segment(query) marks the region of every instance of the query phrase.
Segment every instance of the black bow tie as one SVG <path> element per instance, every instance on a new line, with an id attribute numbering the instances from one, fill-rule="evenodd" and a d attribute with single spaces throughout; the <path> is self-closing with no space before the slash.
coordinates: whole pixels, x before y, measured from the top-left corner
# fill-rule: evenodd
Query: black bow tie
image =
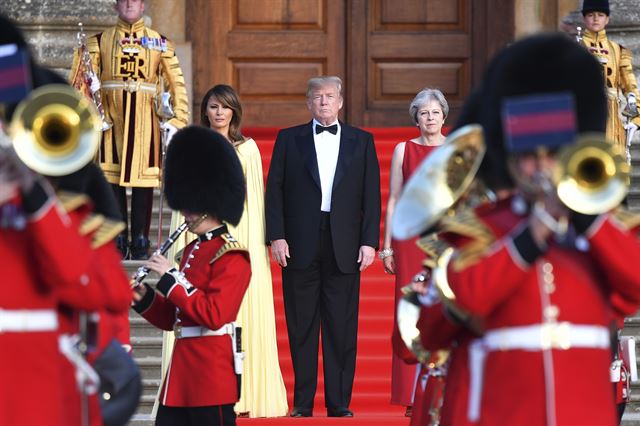
<path id="1" fill-rule="evenodd" d="M 338 125 L 336 124 L 329 126 L 325 126 L 327 127 L 317 124 L 316 123 L 315 132 L 317 134 L 319 134 L 323 132 L 323 131 L 327 131 L 336 136 L 338 128 Z"/>

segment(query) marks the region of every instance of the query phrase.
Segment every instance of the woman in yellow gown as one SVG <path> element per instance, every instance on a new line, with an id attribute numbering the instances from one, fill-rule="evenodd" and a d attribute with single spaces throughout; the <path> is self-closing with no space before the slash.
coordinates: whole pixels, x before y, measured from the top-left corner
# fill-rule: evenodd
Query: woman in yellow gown
<path id="1" fill-rule="evenodd" d="M 272 283 L 269 259 L 265 239 L 264 186 L 261 155 L 254 139 L 243 137 L 239 131 L 242 115 L 242 107 L 234 89 L 226 85 L 216 85 L 207 92 L 201 104 L 201 123 L 225 136 L 234 147 L 242 165 L 247 185 L 247 196 L 243 215 L 239 224 L 235 227 L 228 225 L 230 233 L 250 252 L 252 272 L 252 278 L 239 312 L 237 322 L 242 328 L 242 347 L 246 354 L 242 377 L 241 398 L 234 408 L 241 416 L 258 417 L 269 417 L 286 416 L 288 411 L 286 391 L 279 364 L 277 347 Z M 172 230 L 184 220 L 175 214 L 172 220 Z M 182 244 L 177 244 L 172 251 L 177 252 Z"/>

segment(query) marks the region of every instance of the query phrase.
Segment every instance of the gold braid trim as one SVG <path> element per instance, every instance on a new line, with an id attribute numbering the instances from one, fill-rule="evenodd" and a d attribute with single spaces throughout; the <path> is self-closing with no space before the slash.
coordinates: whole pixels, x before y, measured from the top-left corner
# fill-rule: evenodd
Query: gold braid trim
<path id="1" fill-rule="evenodd" d="M 106 218 L 105 217 L 102 225 L 98 228 L 94 235 L 92 239 L 92 248 L 97 248 L 102 246 L 114 240 L 122 231 L 126 229 L 126 226 L 124 222 Z"/>
<path id="2" fill-rule="evenodd" d="M 79 233 L 84 236 L 85 236 L 97 230 L 101 227 L 105 220 L 105 216 L 98 214 L 90 214 L 84 219 L 79 228 Z"/>
<path id="3" fill-rule="evenodd" d="M 209 263 L 212 264 L 222 256 L 228 252 L 233 251 L 239 251 L 248 252 L 248 250 L 244 247 L 229 233 L 221 234 L 221 238 L 226 242 L 217 252 L 214 257 Z"/>
<path id="4" fill-rule="evenodd" d="M 95 249 L 102 246 L 115 239 L 118 234 L 126 228 L 124 222 L 107 218 L 100 214 L 91 214 L 82 222 L 79 229 L 79 233 L 84 236 L 91 234 L 91 248 Z"/>
<path id="5" fill-rule="evenodd" d="M 619 207 L 612 212 L 612 216 L 619 222 L 623 224 L 627 229 L 632 229 L 640 226 L 640 214 L 635 213 L 630 211 L 623 207 Z"/>
<path id="6" fill-rule="evenodd" d="M 89 203 L 90 199 L 87 195 L 83 194 L 66 191 L 57 191 L 56 195 L 60 204 L 66 212 L 70 212 L 74 211 L 80 207 Z"/>
<path id="7" fill-rule="evenodd" d="M 441 220 L 442 231 L 459 235 L 466 237 L 470 239 L 457 253 L 453 261 L 453 266 L 457 271 L 461 270 L 478 261 L 487 252 L 490 247 L 496 240 L 495 236 L 491 231 L 478 217 L 473 209 L 468 209 L 462 211 L 451 217 L 446 217 Z"/>

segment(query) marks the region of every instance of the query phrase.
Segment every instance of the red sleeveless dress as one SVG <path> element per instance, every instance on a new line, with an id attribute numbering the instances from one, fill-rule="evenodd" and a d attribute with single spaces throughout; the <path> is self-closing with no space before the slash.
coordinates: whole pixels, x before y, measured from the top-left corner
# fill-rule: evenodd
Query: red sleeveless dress
<path id="1" fill-rule="evenodd" d="M 392 246 L 394 251 L 395 271 L 395 307 L 401 295 L 400 289 L 411 282 L 412 278 L 421 270 L 424 254 L 416 245 L 417 237 L 406 241 L 392 240 Z M 413 406 L 413 400 L 414 390 L 418 364 L 408 364 L 393 352 L 392 362 L 391 404 L 406 406 Z M 421 145 L 411 141 L 406 141 L 402 166 L 403 183 L 406 184 L 412 174 L 420 164 L 437 146 Z M 394 325 L 396 319 L 394 313 Z"/>

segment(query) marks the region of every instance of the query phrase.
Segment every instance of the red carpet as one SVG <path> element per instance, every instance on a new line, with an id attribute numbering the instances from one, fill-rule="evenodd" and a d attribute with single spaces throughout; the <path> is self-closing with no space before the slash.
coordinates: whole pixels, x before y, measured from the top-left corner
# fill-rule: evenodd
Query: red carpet
<path id="1" fill-rule="evenodd" d="M 357 367 L 351 407 L 355 414 L 355 418 L 349 419 L 327 418 L 324 402 L 322 363 L 320 358 L 318 385 L 313 418 L 238 419 L 238 425 L 325 425 L 368 425 L 405 426 L 409 424 L 409 419 L 404 416 L 404 407 L 390 405 L 391 367 L 391 355 L 390 336 L 392 328 L 393 314 L 394 282 L 393 278 L 384 274 L 382 264 L 377 258 L 373 265 L 363 273 L 361 281 Z M 386 128 L 382 129 L 366 129 L 374 134 L 377 153 L 381 170 L 381 185 L 383 208 L 382 221 L 388 195 L 389 177 L 389 168 L 394 147 L 397 143 L 418 136 L 418 131 L 414 128 Z M 278 264 L 272 264 L 272 270 L 280 364 L 288 394 L 289 406 L 292 408 L 293 372 L 290 358 L 282 297 L 281 276 Z M 267 174 L 277 129 L 255 128 L 245 128 L 242 133 L 255 139 L 262 155 L 265 178 Z M 381 221 L 381 237 L 383 229 Z"/>

